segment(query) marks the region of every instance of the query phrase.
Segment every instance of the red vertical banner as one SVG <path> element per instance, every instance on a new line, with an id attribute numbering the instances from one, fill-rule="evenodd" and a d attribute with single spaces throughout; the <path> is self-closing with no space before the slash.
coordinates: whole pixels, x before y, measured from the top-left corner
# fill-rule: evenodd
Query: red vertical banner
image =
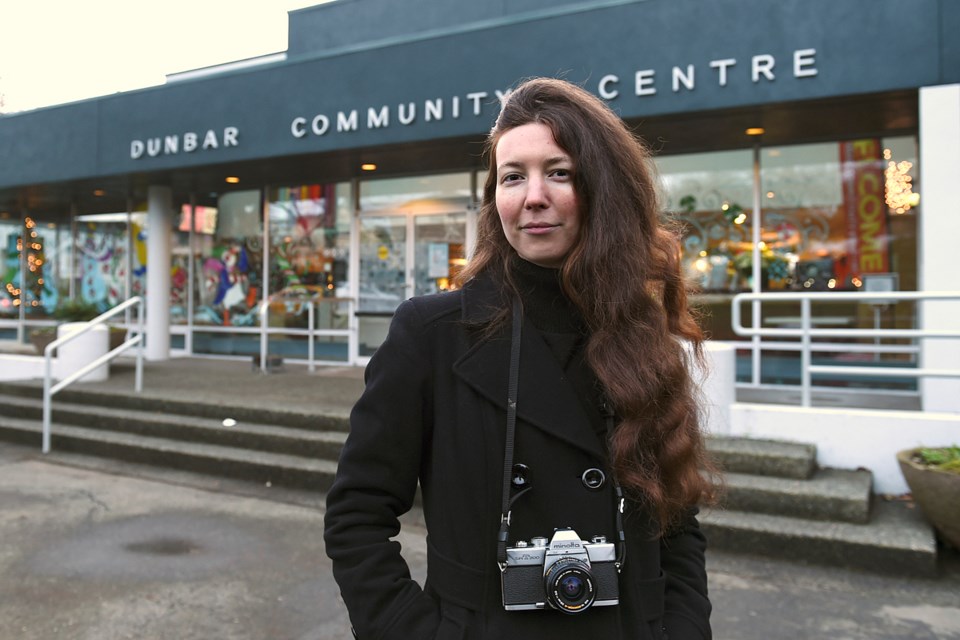
<path id="1" fill-rule="evenodd" d="M 880 139 L 864 139 L 844 142 L 840 146 L 843 186 L 843 204 L 847 219 L 850 275 L 854 276 L 866 273 L 881 273 L 889 271 L 889 242 L 885 193 L 885 180 Z"/>

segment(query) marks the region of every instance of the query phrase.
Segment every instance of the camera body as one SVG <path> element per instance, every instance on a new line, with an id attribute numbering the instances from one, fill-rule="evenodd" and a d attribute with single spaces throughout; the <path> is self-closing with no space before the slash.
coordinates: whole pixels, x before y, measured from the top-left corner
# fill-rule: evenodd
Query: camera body
<path id="1" fill-rule="evenodd" d="M 548 607 L 570 614 L 582 613 L 594 606 L 609 606 L 619 604 L 618 572 L 615 545 L 607 542 L 603 536 L 595 537 L 592 542 L 583 541 L 573 529 L 556 529 L 552 538 L 536 537 L 529 542 L 521 541 L 506 549 L 506 559 L 501 572 L 502 591 L 504 608 L 509 611 L 544 609 Z"/>

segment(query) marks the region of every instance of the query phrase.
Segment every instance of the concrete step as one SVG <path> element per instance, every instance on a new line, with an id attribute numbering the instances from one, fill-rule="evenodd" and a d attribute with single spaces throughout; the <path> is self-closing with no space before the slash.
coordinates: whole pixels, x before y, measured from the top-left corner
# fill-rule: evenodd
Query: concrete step
<path id="1" fill-rule="evenodd" d="M 879 501 L 868 524 L 858 524 L 814 521 L 802 518 L 717 509 L 701 512 L 701 523 L 711 548 L 791 559 L 800 562 L 853 568 L 905 576 L 934 577 L 937 572 L 937 549 L 933 531 L 917 512 L 903 503 Z"/>
<path id="2" fill-rule="evenodd" d="M 239 478 L 253 482 L 322 492 L 328 489 L 335 475 L 337 465 L 335 461 L 194 442 L 186 442 L 136 434 L 131 434 L 59 424 L 53 424 L 51 431 L 52 448 L 63 452 L 76 452 L 137 463 L 155 465 L 231 478 Z M 42 426 L 38 421 L 4 417 L 0 417 L 0 439 L 40 447 Z"/>
<path id="3" fill-rule="evenodd" d="M 244 409 L 225 406 L 216 401 L 192 402 L 163 398 L 71 388 L 57 395 L 53 404 L 53 450 L 57 455 L 104 461 L 103 466 L 124 465 L 131 469 L 155 469 L 159 473 L 191 474 L 210 478 L 210 482 L 236 482 L 323 494 L 335 477 L 337 457 L 348 432 L 348 417 L 252 407 Z M 834 564 L 909 575 L 930 575 L 936 564 L 936 550 L 932 529 L 914 514 L 891 514 L 891 504 L 871 505 L 869 471 L 817 470 L 813 445 L 711 436 L 708 448 L 727 472 L 725 507 L 704 513 L 703 524 L 712 547 L 789 558 L 795 561 Z M 41 448 L 42 391 L 35 382 L 31 385 L 0 384 L 0 438 Z M 236 426 L 224 427 L 225 417 L 237 420 Z"/>
<path id="4" fill-rule="evenodd" d="M 225 426 L 223 420 L 162 412 L 112 408 L 58 401 L 53 404 L 52 421 L 59 425 L 70 425 L 187 442 L 196 442 L 291 455 L 305 456 L 337 461 L 347 434 L 343 431 L 319 431 L 311 429 L 251 423 L 238 421 L 230 426 Z M 0 414 L 18 418 L 42 421 L 42 400 L 34 398 L 20 398 L 0 393 Z"/>
<path id="5" fill-rule="evenodd" d="M 240 422 L 258 424 L 274 424 L 320 431 L 349 431 L 349 417 L 347 413 L 337 413 L 326 411 L 306 412 L 267 406 L 260 407 L 238 406 L 219 402 L 215 399 L 203 402 L 174 398 L 161 398 L 135 393 L 132 388 L 126 392 L 113 392 L 84 388 L 80 385 L 69 387 L 53 396 L 52 406 L 55 412 L 60 403 L 80 404 L 119 409 L 126 409 L 218 419 L 232 418 Z M 0 382 L 0 394 L 21 398 L 36 398 L 42 400 L 43 394 L 42 382 L 37 381 L 21 382 Z"/>
<path id="6" fill-rule="evenodd" d="M 870 514 L 872 474 L 865 470 L 820 469 L 809 479 L 795 479 L 734 473 L 725 474 L 725 492 L 722 505 L 727 509 L 796 517 L 824 521 L 836 521 L 863 524 L 868 522 Z"/>
<path id="7" fill-rule="evenodd" d="M 713 458 L 725 472 L 799 479 L 811 478 L 817 467 L 815 445 L 809 444 L 726 436 L 708 436 L 707 441 L 707 448 Z"/>

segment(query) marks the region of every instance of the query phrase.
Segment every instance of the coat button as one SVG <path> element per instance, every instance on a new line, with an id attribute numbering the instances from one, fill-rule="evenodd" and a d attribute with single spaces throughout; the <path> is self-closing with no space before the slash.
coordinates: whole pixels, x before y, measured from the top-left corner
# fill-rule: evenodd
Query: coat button
<path id="1" fill-rule="evenodd" d="M 529 469 L 525 464 L 518 463 L 513 466 L 511 483 L 516 489 L 521 489 L 527 486 L 529 482 Z"/>
<path id="2" fill-rule="evenodd" d="M 597 468 L 590 468 L 583 472 L 581 479 L 584 486 L 590 490 L 598 490 L 605 484 L 606 477 L 603 471 Z"/>

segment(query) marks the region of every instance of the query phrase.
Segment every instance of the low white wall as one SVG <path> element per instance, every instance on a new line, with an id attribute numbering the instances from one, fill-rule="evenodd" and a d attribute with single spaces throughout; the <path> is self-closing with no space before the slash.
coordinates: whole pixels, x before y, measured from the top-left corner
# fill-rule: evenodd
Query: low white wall
<path id="1" fill-rule="evenodd" d="M 109 332 L 106 326 L 97 326 L 82 336 L 58 348 L 58 356 L 51 359 L 51 372 L 53 380 L 58 381 L 72 374 L 109 351 Z M 45 374 L 45 358 L 41 355 L 0 354 L 0 381 L 8 381 L 42 379 Z M 109 362 L 83 376 L 78 382 L 90 382 L 106 380 L 109 376 Z M 58 337 L 62 337 L 85 326 L 85 323 L 67 323 L 58 326 Z"/>
<path id="2" fill-rule="evenodd" d="M 37 356 L 16 355 L 6 354 L 0 354 L 0 381 L 5 381 L 24 380 L 36 378 L 42 378 L 44 374 L 44 358 Z M 57 373 L 57 360 L 53 359 L 52 366 L 54 377 Z"/>
<path id="3" fill-rule="evenodd" d="M 901 494 L 909 491 L 895 459 L 896 451 L 921 446 L 940 446 L 960 443 L 960 415 L 947 413 L 814 408 L 739 403 L 731 405 L 731 435 L 795 441 L 816 444 L 819 466 L 852 469 L 862 467 L 873 471 L 874 493 Z"/>

